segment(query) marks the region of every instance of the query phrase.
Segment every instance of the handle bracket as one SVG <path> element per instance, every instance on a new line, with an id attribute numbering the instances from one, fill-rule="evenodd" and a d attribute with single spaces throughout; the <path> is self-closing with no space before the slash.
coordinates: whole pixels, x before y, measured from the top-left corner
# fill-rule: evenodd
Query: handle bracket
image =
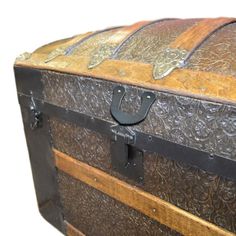
<path id="1" fill-rule="evenodd" d="M 110 110 L 113 117 L 119 124 L 124 125 L 134 125 L 139 123 L 145 119 L 152 105 L 156 98 L 155 94 L 151 92 L 144 92 L 141 96 L 141 105 L 139 111 L 135 114 L 131 114 L 121 111 L 120 108 L 123 99 L 125 95 L 125 88 L 122 86 L 118 86 L 114 88 L 113 93 L 112 101 Z"/>

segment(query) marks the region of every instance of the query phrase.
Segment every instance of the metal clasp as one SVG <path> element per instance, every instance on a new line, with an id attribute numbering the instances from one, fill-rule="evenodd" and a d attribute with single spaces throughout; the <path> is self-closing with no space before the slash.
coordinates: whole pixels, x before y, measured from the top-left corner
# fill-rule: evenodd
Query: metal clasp
<path id="1" fill-rule="evenodd" d="M 116 125 L 111 127 L 112 136 L 111 143 L 111 156 L 112 168 L 116 171 L 125 176 L 138 182 L 142 181 L 144 177 L 143 160 L 143 152 L 134 146 L 135 142 L 135 132 L 128 128 L 123 126 Z"/>

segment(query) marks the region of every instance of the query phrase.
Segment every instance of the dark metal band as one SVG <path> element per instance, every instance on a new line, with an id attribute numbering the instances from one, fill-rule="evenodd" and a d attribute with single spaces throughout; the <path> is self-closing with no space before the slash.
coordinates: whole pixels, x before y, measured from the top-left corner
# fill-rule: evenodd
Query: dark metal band
<path id="1" fill-rule="evenodd" d="M 33 97 L 40 99 L 42 98 L 43 86 L 41 80 L 41 72 L 38 70 L 33 70 L 29 69 L 25 70 L 20 70 L 15 67 L 15 74 L 18 93 L 23 93 L 32 97 L 27 97 L 27 103 L 21 104 L 21 109 L 25 133 L 28 149 L 36 194 L 37 197 L 38 207 L 41 214 L 45 219 L 65 235 L 66 231 L 58 189 L 57 176 L 57 172 L 54 164 L 54 160 L 51 145 L 49 118 L 46 113 L 43 113 L 37 110 L 37 106 L 34 101 Z M 31 82 L 29 84 L 29 78 Z"/>
<path id="2" fill-rule="evenodd" d="M 236 161 L 226 159 L 216 155 L 212 155 L 206 152 L 198 150 L 168 141 L 152 135 L 148 135 L 144 133 L 138 131 L 134 131 L 136 139 L 135 138 L 135 143 L 131 144 L 131 146 L 147 151 L 151 152 L 155 152 L 160 154 L 171 160 L 179 161 L 184 162 L 190 165 L 227 178 L 231 179 L 236 180 Z M 77 124 L 82 127 L 102 133 L 106 135 L 112 139 L 113 134 L 112 127 L 114 127 L 114 123 L 109 122 L 99 119 L 80 113 L 71 110 L 67 110 L 61 107 L 57 106 L 35 99 L 35 104 L 38 110 L 45 114 L 49 116 L 57 117 L 73 123 Z M 31 97 L 23 94 L 19 94 L 19 101 L 22 106 L 30 106 L 31 102 Z"/>

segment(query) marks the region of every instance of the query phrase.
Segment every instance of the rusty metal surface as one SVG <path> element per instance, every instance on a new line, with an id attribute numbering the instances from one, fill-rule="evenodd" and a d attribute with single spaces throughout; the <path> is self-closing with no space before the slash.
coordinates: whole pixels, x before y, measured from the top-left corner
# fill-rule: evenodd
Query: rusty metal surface
<path id="1" fill-rule="evenodd" d="M 189 212 L 215 224 L 234 232 L 236 232 L 236 224 L 235 220 L 236 214 L 236 182 L 231 181 L 226 179 L 189 166 L 179 162 L 169 160 L 156 154 L 144 152 L 144 180 L 143 184 L 139 184 L 124 177 L 111 169 L 110 145 L 106 137 L 99 134 L 66 122 L 54 118 L 50 121 L 54 146 L 59 150 L 84 162 L 102 170 L 133 185 L 135 185 Z"/>
<path id="2" fill-rule="evenodd" d="M 229 105 L 225 105 L 218 103 L 209 102 L 192 98 L 175 95 L 162 92 L 151 91 L 155 93 L 157 98 L 144 122 L 134 126 L 133 129 L 141 131 L 145 133 L 157 136 L 170 141 L 227 158 L 234 160 L 236 159 L 236 107 Z M 86 114 L 95 117 L 114 122 L 110 114 L 110 107 L 113 88 L 117 85 L 111 82 L 69 75 L 63 75 L 58 73 L 48 72 L 43 73 L 44 93 L 44 99 L 50 103 Z M 138 110 L 140 103 L 140 97 L 143 90 L 136 87 L 129 86 L 125 86 L 126 90 L 126 95 L 122 104 L 122 109 L 127 112 L 134 113 Z"/>
<path id="3" fill-rule="evenodd" d="M 118 236 L 146 236 L 150 235 L 163 236 L 174 236 L 181 235 L 174 231 L 131 208 L 117 201 L 79 181 L 76 180 L 64 173 L 59 171 L 58 175 L 59 179 L 59 184 L 65 216 L 65 219 L 74 226 L 83 232 L 86 236 L 111 236 L 109 235 Z"/>

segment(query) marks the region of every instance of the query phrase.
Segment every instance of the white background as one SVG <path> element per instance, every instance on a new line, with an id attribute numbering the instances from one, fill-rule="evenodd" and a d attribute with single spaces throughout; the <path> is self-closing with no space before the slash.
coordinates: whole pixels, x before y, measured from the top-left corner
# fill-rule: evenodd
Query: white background
<path id="1" fill-rule="evenodd" d="M 1 84 L 0 101 L 0 177 L 0 235 L 10 236 L 13 235 L 56 236 L 61 234 L 44 220 L 38 213 L 27 150 L 23 130 L 20 111 L 17 100 L 13 71 L 13 65 L 15 57 L 21 53 L 27 51 L 31 52 L 38 47 L 49 42 L 81 33 L 93 30 L 102 29 L 110 26 L 131 24 L 137 21 L 173 17 L 185 18 L 206 17 L 217 17 L 221 16 L 236 17 L 236 0 L 204 0 L 180 0 L 176 1 L 164 0 L 124 0 L 115 1 L 109 0 L 76 0 L 57 1 L 43 0 L 38 1 L 28 0 L 0 0 L 0 80 Z"/>

